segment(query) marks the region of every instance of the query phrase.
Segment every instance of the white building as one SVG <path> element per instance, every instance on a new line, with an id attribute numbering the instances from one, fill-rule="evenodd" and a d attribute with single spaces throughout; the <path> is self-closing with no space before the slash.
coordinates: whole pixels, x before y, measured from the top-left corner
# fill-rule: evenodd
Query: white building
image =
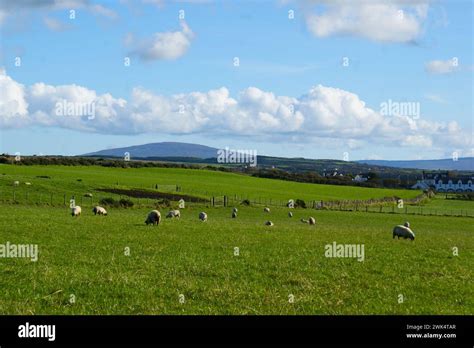
<path id="1" fill-rule="evenodd" d="M 359 182 L 364 182 L 368 180 L 368 178 L 358 174 L 358 175 L 355 176 L 352 180 L 352 181 Z"/>
<path id="2" fill-rule="evenodd" d="M 428 173 L 423 172 L 422 180 L 418 180 L 416 184 L 411 187 L 414 189 L 421 189 L 425 190 L 431 188 L 432 188 L 439 192 L 470 192 L 474 191 L 474 187 L 473 184 L 474 180 L 474 176 L 461 176 L 451 177 L 448 172 L 444 172 Z"/>

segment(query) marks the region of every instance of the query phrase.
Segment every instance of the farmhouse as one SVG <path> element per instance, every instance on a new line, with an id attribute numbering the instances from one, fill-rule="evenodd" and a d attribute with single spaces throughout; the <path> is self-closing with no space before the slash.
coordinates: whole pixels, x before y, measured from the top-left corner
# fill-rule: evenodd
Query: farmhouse
<path id="1" fill-rule="evenodd" d="M 355 176 L 352 180 L 352 181 L 357 182 L 364 182 L 368 180 L 368 178 L 363 176 L 364 175 L 359 174 Z"/>
<path id="2" fill-rule="evenodd" d="M 474 176 L 470 175 L 455 176 L 451 176 L 448 172 L 427 172 L 423 171 L 421 180 L 418 180 L 416 184 L 411 187 L 414 189 L 423 189 L 423 190 L 431 188 L 439 192 L 472 192 L 474 188 L 473 184 L 474 182 Z"/>

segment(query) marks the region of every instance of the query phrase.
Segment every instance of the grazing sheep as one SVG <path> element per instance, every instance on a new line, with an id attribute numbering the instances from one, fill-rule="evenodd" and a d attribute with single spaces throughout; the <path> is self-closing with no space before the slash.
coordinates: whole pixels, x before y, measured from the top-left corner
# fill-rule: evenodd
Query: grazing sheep
<path id="1" fill-rule="evenodd" d="M 292 212 L 288 212 L 288 217 L 291 217 L 289 218 L 293 217 L 293 213 Z"/>
<path id="2" fill-rule="evenodd" d="M 95 206 L 92 211 L 94 214 L 95 215 L 102 215 L 106 216 L 107 214 L 107 213 L 106 209 L 100 206 Z"/>
<path id="3" fill-rule="evenodd" d="M 20 182 L 18 181 L 14 181 L 13 184 L 15 186 L 19 186 Z"/>
<path id="4" fill-rule="evenodd" d="M 410 239 L 413 241 L 415 239 L 415 235 L 413 231 L 408 227 L 406 226 L 398 225 L 394 227 L 393 232 L 393 238 L 397 237 L 399 239 L 401 237 L 405 239 L 409 238 Z"/>
<path id="5" fill-rule="evenodd" d="M 80 206 L 76 206 L 72 208 L 71 209 L 71 214 L 73 217 L 78 216 L 82 215 L 81 214 L 81 210 L 82 211 Z"/>
<path id="6" fill-rule="evenodd" d="M 238 211 L 238 210 L 235 206 L 233 209 L 233 213 L 237 213 Z"/>
<path id="7" fill-rule="evenodd" d="M 274 226 L 274 223 L 271 221 L 266 221 L 265 224 L 267 226 Z"/>
<path id="8" fill-rule="evenodd" d="M 270 213 L 270 208 L 266 207 L 264 208 L 264 212 L 269 213 Z"/>
<path id="9" fill-rule="evenodd" d="M 161 215 L 159 211 L 157 210 L 152 210 L 148 215 L 146 221 L 145 219 L 145 223 L 148 225 L 150 224 L 157 225 L 160 223 L 161 219 Z"/>
<path id="10" fill-rule="evenodd" d="M 302 217 L 301 222 L 310 224 L 311 225 L 315 225 L 316 223 L 316 222 L 315 218 L 311 217 L 310 216 L 308 220 L 307 220 L 303 218 Z"/>
<path id="11" fill-rule="evenodd" d="M 199 215 L 199 219 L 204 222 L 207 221 L 207 214 L 204 212 L 200 212 Z"/>
<path id="12" fill-rule="evenodd" d="M 29 182 L 25 182 L 25 185 L 30 186 L 32 184 Z"/>
<path id="13" fill-rule="evenodd" d="M 233 211 L 232 216 L 232 218 L 237 218 L 237 212 Z"/>
<path id="14" fill-rule="evenodd" d="M 167 214 L 166 218 L 180 218 L 180 211 L 178 210 L 172 210 Z"/>

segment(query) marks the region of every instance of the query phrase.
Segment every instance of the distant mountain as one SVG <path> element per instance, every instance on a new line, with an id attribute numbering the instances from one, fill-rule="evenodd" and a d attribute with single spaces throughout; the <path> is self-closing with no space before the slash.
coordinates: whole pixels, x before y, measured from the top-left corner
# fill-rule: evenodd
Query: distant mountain
<path id="1" fill-rule="evenodd" d="M 263 168 L 276 168 L 291 172 L 345 173 L 362 173 L 370 171 L 377 171 L 383 175 L 406 174 L 424 169 L 429 170 L 453 170 L 474 171 L 474 158 L 459 158 L 457 162 L 451 159 L 433 160 L 398 161 L 376 160 L 365 160 L 352 162 L 337 160 L 325 160 L 298 158 L 287 158 L 267 156 L 258 156 L 258 167 Z M 177 142 L 161 142 L 120 148 L 108 149 L 82 155 L 90 157 L 116 157 L 123 158 L 127 151 L 130 155 L 131 159 L 172 162 L 212 164 L 217 164 L 217 153 L 218 149 L 202 145 Z"/>
<path id="2" fill-rule="evenodd" d="M 162 142 L 158 143 L 154 143 L 118 148 L 103 150 L 91 153 L 85 154 L 82 156 L 93 156 L 116 157 L 124 157 L 125 152 L 129 153 L 131 158 L 169 157 L 197 158 L 204 159 L 217 157 L 217 150 L 218 149 L 202 145 L 177 142 Z"/>
<path id="3" fill-rule="evenodd" d="M 365 163 L 371 165 L 375 165 L 388 167 L 403 168 L 408 168 L 428 170 L 453 170 L 474 171 L 474 157 L 466 157 L 464 158 L 458 158 L 457 162 L 452 159 L 426 160 L 402 160 L 398 161 L 382 160 L 361 160 L 356 162 Z"/>

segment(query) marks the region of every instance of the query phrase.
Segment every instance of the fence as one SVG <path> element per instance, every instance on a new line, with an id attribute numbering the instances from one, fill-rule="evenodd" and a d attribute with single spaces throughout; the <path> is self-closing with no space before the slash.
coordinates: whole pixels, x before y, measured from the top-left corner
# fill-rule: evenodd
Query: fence
<path id="1" fill-rule="evenodd" d="M 418 205 L 423 199 L 422 195 L 410 200 L 405 200 L 403 207 L 398 208 L 398 201 L 396 197 L 386 197 L 381 199 L 361 200 L 345 200 L 335 201 L 313 200 L 305 202 L 308 209 L 317 209 L 374 213 L 412 214 L 416 215 L 439 216 L 453 216 L 474 217 L 474 210 L 464 209 L 453 209 L 431 208 Z M 75 192 L 65 193 L 51 193 L 26 190 L 4 190 L 0 191 L 0 203 L 25 204 L 33 204 L 69 207 L 70 199 L 75 198 L 75 204 L 86 207 L 91 207 L 97 204 L 103 198 L 112 197 L 116 199 L 120 199 L 125 198 L 133 202 L 136 207 L 154 206 L 158 203 L 157 199 L 151 198 L 136 198 L 123 195 L 111 194 L 98 194 L 94 193 L 93 197 L 87 197 L 82 193 Z M 209 206 L 220 207 L 239 206 L 244 200 L 248 200 L 251 205 L 257 205 L 273 207 L 287 207 L 288 200 L 281 200 L 262 197 L 251 197 L 244 195 L 232 194 L 234 195 L 213 195 L 208 197 L 209 202 Z"/>

